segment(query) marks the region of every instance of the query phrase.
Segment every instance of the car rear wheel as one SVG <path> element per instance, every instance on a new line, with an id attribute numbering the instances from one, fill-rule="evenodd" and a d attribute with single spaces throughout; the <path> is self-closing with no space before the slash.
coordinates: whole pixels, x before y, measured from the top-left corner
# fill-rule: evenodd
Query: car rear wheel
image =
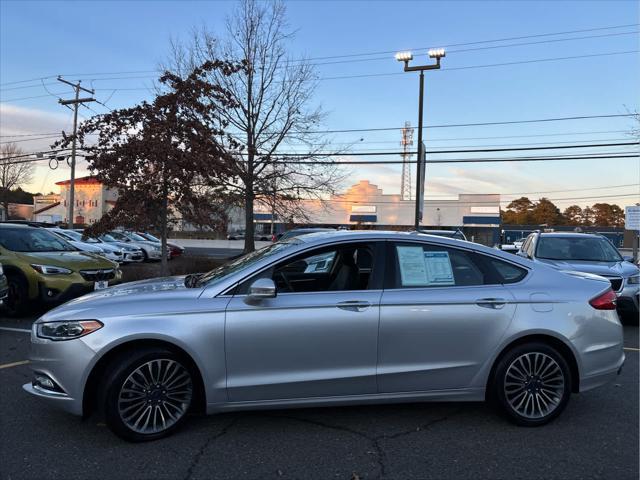
<path id="1" fill-rule="evenodd" d="M 8 287 L 8 295 L 4 302 L 4 305 L 9 315 L 14 316 L 21 316 L 27 314 L 29 309 L 28 285 L 25 279 L 20 274 L 7 275 Z"/>
<path id="2" fill-rule="evenodd" d="M 102 398 L 107 426 L 117 435 L 127 440 L 137 442 L 153 440 L 169 435 L 183 423 L 193 402 L 194 392 L 193 374 L 185 361 L 170 351 L 162 349 L 146 349 L 129 353 L 119 359 L 108 377 L 102 390 Z"/>
<path id="3" fill-rule="evenodd" d="M 492 393 L 499 406 L 509 419 L 519 425 L 532 427 L 545 424 L 557 417 L 567 405 L 571 392 L 571 374 L 569 366 L 563 356 L 549 345 L 542 343 L 529 343 L 515 347 L 501 358 L 496 368 L 492 388 Z"/>

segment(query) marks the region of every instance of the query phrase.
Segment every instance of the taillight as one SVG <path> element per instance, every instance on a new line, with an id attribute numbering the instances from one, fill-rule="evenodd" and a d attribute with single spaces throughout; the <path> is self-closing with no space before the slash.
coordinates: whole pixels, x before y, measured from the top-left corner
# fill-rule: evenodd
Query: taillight
<path id="1" fill-rule="evenodd" d="M 610 289 L 602 294 L 594 298 L 589 302 L 592 307 L 599 310 L 615 310 L 617 305 L 617 298 L 615 292 Z"/>

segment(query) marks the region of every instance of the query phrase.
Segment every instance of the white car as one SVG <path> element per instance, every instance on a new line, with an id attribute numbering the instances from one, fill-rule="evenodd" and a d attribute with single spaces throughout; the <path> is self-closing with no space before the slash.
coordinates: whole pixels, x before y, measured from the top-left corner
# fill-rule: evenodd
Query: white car
<path id="1" fill-rule="evenodd" d="M 161 245 L 158 243 L 149 241 L 133 232 L 113 231 L 108 233 L 118 241 L 127 243 L 141 249 L 144 257 L 144 261 L 155 260 L 160 260 L 161 256 Z"/>
<path id="2" fill-rule="evenodd" d="M 83 235 L 77 231 L 58 228 L 47 228 L 49 230 L 70 243 L 80 250 L 97 253 L 112 261 L 120 263 L 123 261 L 123 252 L 122 248 L 102 243 L 95 239 L 91 238 L 83 239 Z"/>
<path id="3" fill-rule="evenodd" d="M 106 256 L 104 250 L 97 246 L 91 245 L 87 243 L 76 240 L 73 236 L 69 235 L 70 231 L 55 227 L 56 228 L 45 228 L 54 234 L 59 238 L 69 243 L 78 250 L 90 253 L 94 253 L 102 256 Z"/>

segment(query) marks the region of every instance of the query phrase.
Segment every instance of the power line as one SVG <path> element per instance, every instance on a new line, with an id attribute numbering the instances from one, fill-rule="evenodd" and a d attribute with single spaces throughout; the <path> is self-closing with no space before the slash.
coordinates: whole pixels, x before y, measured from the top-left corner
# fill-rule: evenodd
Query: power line
<path id="1" fill-rule="evenodd" d="M 622 51 L 610 52 L 595 54 L 548 58 L 529 60 L 509 62 L 490 64 L 486 64 L 463 66 L 455 67 L 441 68 L 440 71 L 449 71 L 471 69 L 489 68 L 514 65 L 536 63 L 549 62 L 576 59 L 628 54 L 640 52 L 638 49 Z M 328 77 L 319 77 L 318 80 L 336 80 L 360 78 L 377 77 L 390 76 L 407 75 L 402 71 L 397 72 L 349 75 Z"/>

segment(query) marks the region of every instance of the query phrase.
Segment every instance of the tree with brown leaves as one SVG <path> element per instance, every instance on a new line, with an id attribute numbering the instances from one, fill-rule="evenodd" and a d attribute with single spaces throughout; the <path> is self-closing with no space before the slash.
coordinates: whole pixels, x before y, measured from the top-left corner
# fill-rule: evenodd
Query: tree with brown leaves
<path id="1" fill-rule="evenodd" d="M 160 91 L 152 101 L 93 117 L 79 126 L 78 138 L 87 156 L 90 171 L 107 186 L 118 190 L 117 203 L 100 221 L 89 228 L 88 233 L 95 234 L 119 227 L 144 230 L 154 229 L 159 231 L 162 244 L 161 274 L 168 275 L 167 254 L 167 235 L 172 221 L 178 216 L 193 223 L 213 225 L 224 220 L 226 205 L 223 187 L 233 172 L 229 168 L 231 159 L 228 148 L 236 149 L 240 147 L 224 130 L 229 126 L 221 112 L 236 107 L 236 102 L 225 87 L 209 81 L 212 71 L 223 77 L 236 73 L 243 65 L 222 61 L 206 61 L 183 76 L 167 72 L 159 78 Z M 55 146 L 64 146 L 73 139 L 67 138 Z"/>

